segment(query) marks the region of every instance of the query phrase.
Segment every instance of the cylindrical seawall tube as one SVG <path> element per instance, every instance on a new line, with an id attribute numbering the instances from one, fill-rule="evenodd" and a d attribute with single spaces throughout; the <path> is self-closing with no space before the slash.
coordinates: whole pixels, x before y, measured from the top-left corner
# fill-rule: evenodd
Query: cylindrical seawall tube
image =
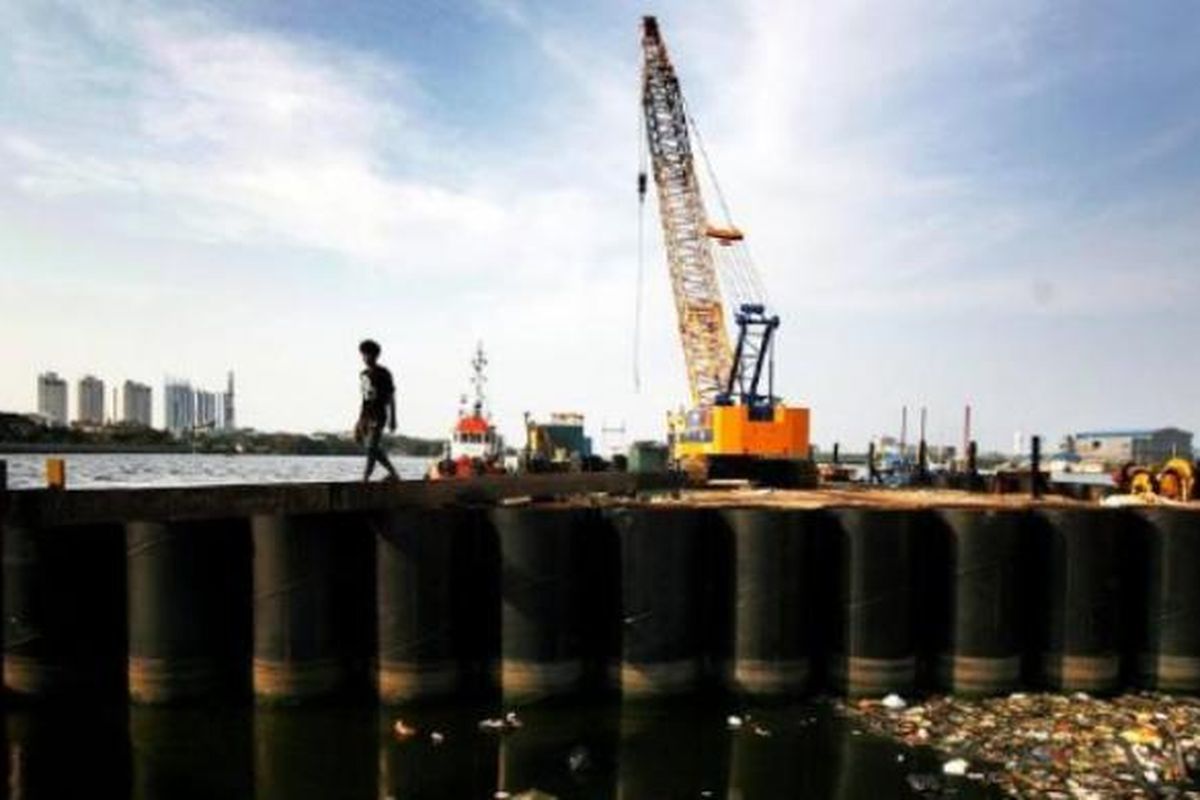
<path id="1" fill-rule="evenodd" d="M 915 647 L 912 627 L 913 511 L 844 508 L 835 511 L 836 528 L 830 542 L 832 549 L 830 567 L 834 574 L 836 606 L 831 633 L 829 677 L 836 688 L 852 696 L 911 691 L 915 683 L 916 670 Z"/>
<path id="2" fill-rule="evenodd" d="M 704 656 L 701 611 L 704 601 L 701 591 L 700 560 L 704 551 L 700 511 L 681 508 L 660 509 L 632 508 L 606 511 L 606 519 L 618 532 L 621 547 L 622 653 L 619 681 L 624 696 L 632 698 L 662 696 L 693 691 L 700 686 Z"/>
<path id="3" fill-rule="evenodd" d="M 728 677 L 730 690 L 749 695 L 795 695 L 808 690 L 812 678 L 817 609 L 821 607 L 818 595 L 818 537 L 828 530 L 828 517 L 821 512 L 744 508 L 718 512 L 733 537 L 734 582 L 733 667 Z"/>
<path id="4" fill-rule="evenodd" d="M 450 694 L 459 690 L 463 681 L 461 636 L 465 627 L 459 617 L 457 592 L 462 590 L 463 565 L 456 562 L 457 546 L 465 516 L 462 512 L 445 509 L 413 510 L 373 515 L 371 519 L 375 534 L 378 641 L 378 694 L 383 703 L 393 704 Z"/>
<path id="5" fill-rule="evenodd" d="M 129 638 L 129 687 L 131 698 L 140 703 L 163 703 L 221 697 L 239 699 L 249 695 L 252 628 L 251 540 L 247 518 L 213 520 L 129 523 L 126 529 Z"/>
<path id="6" fill-rule="evenodd" d="M 1133 676 L 1139 685 L 1160 691 L 1200 693 L 1200 512 L 1170 508 L 1147 508 L 1128 513 L 1122 536 L 1123 574 L 1128 578 L 1127 603 L 1131 608 L 1129 652 L 1132 658 Z"/>
<path id="7" fill-rule="evenodd" d="M 1060 691 L 1106 692 L 1117 689 L 1120 679 L 1119 644 L 1121 640 L 1119 605 L 1121 597 L 1116 558 L 1117 515 L 1106 509 L 1066 508 L 1040 508 L 1030 515 L 1033 567 L 1028 573 L 1034 578 L 1031 596 L 1034 618 L 1041 621 L 1033 646 L 1033 674 L 1041 684 Z"/>
<path id="8" fill-rule="evenodd" d="M 4 686 L 11 694 L 32 699 L 75 696 L 103 699 L 122 698 L 125 693 L 125 664 L 126 642 L 124 538 L 121 525 L 103 525 L 42 528 L 11 523 L 3 529 Z"/>
<path id="9" fill-rule="evenodd" d="M 574 693 L 582 689 L 584 674 L 584 632 L 581 602 L 580 543 L 586 533 L 587 511 L 574 508 L 504 508 L 493 510 L 488 517 L 499 538 L 501 595 L 501 685 L 507 701 L 527 701 Z"/>
<path id="10" fill-rule="evenodd" d="M 1021 675 L 1021 617 L 1018 604 L 1021 544 L 1027 513 L 1023 511 L 963 508 L 935 510 L 922 515 L 918 548 L 923 588 L 923 605 L 917 615 L 930 659 L 935 687 L 956 693 L 986 695 L 1011 691 L 1019 684 Z"/>
<path id="11" fill-rule="evenodd" d="M 257 515 L 252 518 L 254 553 L 254 637 L 253 684 L 259 702 L 295 702 L 341 695 L 364 694 L 369 686 L 366 665 L 373 648 L 374 626 L 374 599 L 373 538 L 362 517 L 356 514 L 322 515 Z"/>

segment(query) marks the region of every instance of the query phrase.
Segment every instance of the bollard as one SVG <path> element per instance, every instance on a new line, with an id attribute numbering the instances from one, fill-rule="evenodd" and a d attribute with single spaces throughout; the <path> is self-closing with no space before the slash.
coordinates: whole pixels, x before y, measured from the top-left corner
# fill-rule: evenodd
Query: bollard
<path id="1" fill-rule="evenodd" d="M 581 577 L 588 566 L 581 561 L 581 545 L 589 515 L 584 509 L 562 508 L 531 509 L 505 508 L 493 510 L 488 517 L 498 536 L 500 558 L 501 626 L 501 687 L 506 701 L 528 701 L 575 692 L 581 688 L 584 672 L 584 630 L 580 595 Z"/>
<path id="2" fill-rule="evenodd" d="M 929 589 L 927 605 L 917 617 L 926 622 L 938 688 L 956 693 L 981 695 L 1009 692 L 1019 684 L 1021 668 L 1021 640 L 1018 629 L 1023 618 L 1019 614 L 1019 557 L 1026 516 L 1023 512 L 974 509 L 940 509 L 926 518 L 930 526 L 922 540 L 922 559 Z"/>
<path id="3" fill-rule="evenodd" d="M 462 511 L 446 509 L 438 510 L 403 510 L 371 516 L 375 536 L 378 643 L 377 687 L 380 700 L 389 705 L 450 694 L 460 688 L 463 678 L 462 650 L 464 624 L 456 610 L 460 595 L 466 595 L 462 566 L 455 557 L 462 554 L 461 541 L 470 518 Z"/>
<path id="4" fill-rule="evenodd" d="M 4 686 L 11 693 L 32 698 L 70 697 L 115 698 L 125 694 L 125 575 L 123 553 L 123 532 L 120 526 L 103 525 L 42 528 L 11 521 L 3 529 Z"/>
<path id="5" fill-rule="evenodd" d="M 1115 519 L 1111 511 L 1096 509 L 1066 509 L 1042 508 L 1030 516 L 1033 565 L 1028 569 L 1031 604 L 1028 617 L 1038 622 L 1032 649 L 1039 654 L 1037 676 L 1047 686 L 1060 691 L 1106 692 L 1117 688 L 1119 677 L 1118 645 L 1120 641 L 1118 606 L 1121 596 L 1117 573 Z"/>
<path id="6" fill-rule="evenodd" d="M 605 518 L 618 532 L 621 550 L 621 662 L 617 683 L 626 697 L 653 697 L 688 692 L 699 687 L 703 659 L 700 609 L 702 602 L 698 570 L 701 554 L 700 513 L 690 509 L 655 509 L 638 507 L 605 511 Z"/>
<path id="7" fill-rule="evenodd" d="M 1043 493 L 1043 489 L 1041 471 L 1041 437 L 1034 434 L 1031 438 L 1031 464 L 1030 468 L 1031 476 L 1031 495 L 1034 500 L 1040 499 Z"/>
<path id="8" fill-rule="evenodd" d="M 804 692 L 810 683 L 819 599 L 817 585 L 817 538 L 829 527 L 822 512 L 755 509 L 729 509 L 718 512 L 734 538 L 734 621 L 733 669 L 728 688 L 749 695 L 790 695 Z"/>
<path id="9" fill-rule="evenodd" d="M 373 652 L 374 623 L 373 542 L 370 531 L 358 514 L 335 515 L 256 515 L 252 518 L 254 601 L 253 687 L 260 702 L 294 702 L 346 693 L 365 693 L 369 683 L 367 664 Z"/>
<path id="10" fill-rule="evenodd" d="M 834 609 L 830 643 L 830 677 L 836 687 L 850 695 L 873 695 L 912 690 L 915 680 L 915 650 L 912 632 L 912 512 L 904 511 L 847 508 L 835 511 L 836 526 L 832 538 L 833 551 L 827 563 L 832 571 Z"/>
<path id="11" fill-rule="evenodd" d="M 45 463 L 47 488 L 53 490 L 63 490 L 66 486 L 66 463 L 64 459 L 60 458 L 48 458 Z"/>
<path id="12" fill-rule="evenodd" d="M 1136 678 L 1140 685 L 1157 691 L 1188 693 L 1200 692 L 1200 579 L 1200 513 L 1170 508 L 1140 509 L 1132 515 L 1123 543 L 1127 548 L 1122 559 L 1129 577 L 1128 604 L 1135 611 L 1131 616 L 1131 649 L 1136 661 Z"/>
<path id="13" fill-rule="evenodd" d="M 239 698 L 249 695 L 252 615 L 251 600 L 251 543 L 247 519 L 156 522 L 131 522 L 126 526 L 129 638 L 129 692 L 135 702 L 155 704 L 224 697 Z"/>
<path id="14" fill-rule="evenodd" d="M 972 440 L 968 443 L 967 456 L 967 473 L 968 487 L 970 491 L 980 491 L 984 489 L 983 481 L 980 478 L 978 471 L 978 447 L 976 441 Z"/>
<path id="15" fill-rule="evenodd" d="M 875 442 L 869 442 L 867 459 L 868 479 L 868 483 L 874 484 L 879 482 L 879 476 L 877 468 Z"/>

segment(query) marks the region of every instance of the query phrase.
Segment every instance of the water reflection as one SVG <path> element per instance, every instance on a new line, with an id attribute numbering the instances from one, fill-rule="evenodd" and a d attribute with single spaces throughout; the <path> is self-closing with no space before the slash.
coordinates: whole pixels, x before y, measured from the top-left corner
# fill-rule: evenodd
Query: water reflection
<path id="1" fill-rule="evenodd" d="M 615 796 L 620 713 L 616 705 L 575 708 L 568 711 L 558 709 L 530 710 L 520 713 L 522 727 L 512 735 L 504 736 L 501 741 L 498 783 L 501 789 L 514 794 L 534 788 L 560 798 L 570 797 L 591 800 L 604 800 Z"/>
<path id="2" fill-rule="evenodd" d="M 260 800 L 288 800 L 299 797 L 366 798 L 374 796 L 378 782 L 379 718 L 375 709 L 354 708 L 350 709 L 261 709 L 253 713 L 254 796 Z"/>
<path id="3" fill-rule="evenodd" d="M 64 708 L 47 709 L 36 714 L 5 714 L 7 796 L 14 799 L 91 797 L 97 795 L 97 786 L 117 797 L 130 796 L 131 782 L 130 753 L 125 732 L 127 728 L 127 713 L 125 707 L 92 709 L 86 713 Z"/>
<path id="4" fill-rule="evenodd" d="M 497 737 L 484 735 L 477 729 L 478 721 L 487 713 L 482 709 L 463 708 L 435 709 L 380 711 L 377 750 L 380 769 L 379 797 L 400 800 L 435 798 L 492 798 L 497 786 L 497 762 L 500 744 Z M 392 734 L 392 726 L 397 718 L 416 731 L 410 740 L 401 742 Z M 433 740 L 434 733 L 443 737 L 440 745 Z"/>
<path id="5" fill-rule="evenodd" d="M 871 736 L 856 735 L 823 704 L 748 709 L 733 704 L 677 702 L 620 706 L 614 703 L 521 710 L 521 727 L 503 734 L 479 730 L 479 720 L 502 713 L 495 707 L 420 708 L 388 711 L 371 708 L 243 709 L 222 707 L 101 709 L 9 710 L 4 723 L 8 798 L 100 797 L 169 800 L 221 797 L 271 800 L 491 798 L 501 789 L 515 796 L 534 789 L 553 797 L 592 800 L 615 798 L 867 798 L 912 796 L 905 776 L 939 769 L 933 755 L 909 753 Z M 959 798 L 987 796 L 977 785 L 962 782 L 954 787 Z M 418 733 L 400 742 L 391 730 L 398 717 Z M 731 712 L 746 720 L 738 730 L 731 730 L 726 719 Z"/>
<path id="6" fill-rule="evenodd" d="M 248 710 L 216 706 L 187 708 L 132 707 L 129 712 L 128 743 L 132 751 L 133 771 L 132 797 L 136 800 L 253 797 L 255 788 L 253 762 L 253 716 Z"/>

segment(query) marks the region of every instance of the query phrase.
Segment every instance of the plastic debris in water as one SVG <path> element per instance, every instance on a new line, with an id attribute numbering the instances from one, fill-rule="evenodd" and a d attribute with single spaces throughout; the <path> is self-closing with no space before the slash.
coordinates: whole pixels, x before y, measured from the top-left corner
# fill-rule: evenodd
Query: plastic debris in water
<path id="1" fill-rule="evenodd" d="M 417 731 L 415 728 L 409 726 L 402 720 L 397 720 L 392 727 L 393 735 L 399 740 L 406 740 L 411 738 L 416 735 Z"/>
<path id="2" fill-rule="evenodd" d="M 736 730 L 741 728 L 743 724 L 743 720 L 742 717 L 735 715 L 731 715 L 727 717 L 727 727 L 731 730 Z"/>
<path id="3" fill-rule="evenodd" d="M 1200 798 L 1196 785 L 1200 764 L 1200 699 L 1145 692 L 1101 699 L 1088 694 L 1045 694 L 1020 692 L 1004 697 L 973 699 L 951 696 L 929 696 L 899 713 L 885 709 L 879 701 L 843 703 L 838 707 L 851 723 L 905 745 L 931 747 L 951 762 L 962 759 L 966 778 L 994 785 L 1008 795 L 1084 799 L 1118 797 L 1155 797 Z"/>
<path id="4" fill-rule="evenodd" d="M 881 705 L 888 710 L 903 710 L 907 705 L 903 698 L 897 694 L 893 693 L 884 697 L 881 702 Z"/>
<path id="5" fill-rule="evenodd" d="M 577 745 L 569 752 L 567 761 L 569 767 L 572 772 L 580 772 L 584 771 L 590 767 L 591 763 L 590 757 L 587 748 L 582 745 Z"/>
<path id="6" fill-rule="evenodd" d="M 942 768 L 944 774 L 954 776 L 964 776 L 968 770 L 969 764 L 965 759 L 959 758 L 955 758 L 944 763 Z"/>
<path id="7" fill-rule="evenodd" d="M 911 789 L 916 793 L 921 794 L 938 792 L 941 788 L 942 782 L 940 778 L 933 774 L 918 774 L 914 773 L 906 776 L 906 780 Z"/>
<path id="8" fill-rule="evenodd" d="M 504 721 L 510 728 L 515 729 L 521 728 L 523 724 L 515 712 L 511 711 L 504 716 Z"/>
<path id="9" fill-rule="evenodd" d="M 434 746 L 438 746 L 442 744 L 445 740 L 445 736 L 439 732 L 435 731 L 430 734 L 430 741 Z"/>

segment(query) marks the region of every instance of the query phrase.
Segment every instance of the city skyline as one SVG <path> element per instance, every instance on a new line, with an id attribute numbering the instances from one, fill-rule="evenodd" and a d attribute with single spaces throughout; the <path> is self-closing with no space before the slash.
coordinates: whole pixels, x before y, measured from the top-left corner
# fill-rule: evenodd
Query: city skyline
<path id="1" fill-rule="evenodd" d="M 623 3 L 576 7 L 492 0 L 454 4 L 363 4 L 345 12 L 306 2 L 290 10 L 220 0 L 186 12 L 139 0 L 121 9 L 5 3 L 0 15 L 0 264 L 7 364 L 0 374 L 0 409 L 26 405 L 32 377 L 51 363 L 68 375 L 164 374 L 181 362 L 197 375 L 220 375 L 229 364 L 244 377 L 238 423 L 263 429 L 346 430 L 357 414 L 358 339 L 375 337 L 398 381 L 400 428 L 417 435 L 444 436 L 453 422 L 474 342 L 482 338 L 491 358 L 490 400 L 502 433 L 519 435 L 523 412 L 583 411 L 593 429 L 623 421 L 631 439 L 663 437 L 665 412 L 686 402 L 685 378 L 653 201 L 647 207 L 638 391 L 632 382 L 638 265 L 636 202 L 638 21 L 642 8 Z M 1200 290 L 1192 279 L 1200 246 L 1200 8 L 1187 4 L 989 2 L 952 7 L 900 2 L 878 8 L 667 1 L 655 7 L 736 222 L 746 231 L 781 325 L 776 384 L 787 399 L 813 408 L 813 441 L 856 449 L 875 435 L 896 432 L 901 404 L 930 408 L 930 440 L 957 442 L 962 404 L 971 402 L 982 447 L 1007 451 L 1015 430 L 1052 440 L 1075 429 L 1172 426 L 1200 429 L 1200 376 L 1180 367 L 1173 343 L 1190 341 Z"/>
<path id="2" fill-rule="evenodd" d="M 74 415 L 71 414 L 69 382 L 53 369 L 38 373 L 34 410 L 23 407 L 0 410 L 39 416 L 52 425 L 95 427 L 112 424 L 129 423 L 168 430 L 176 434 L 196 428 L 215 430 L 233 430 L 236 426 L 236 401 L 234 391 L 234 371 L 227 371 L 225 391 L 206 390 L 192 382 L 167 375 L 162 382 L 164 405 L 161 425 L 156 426 L 153 408 L 153 389 L 152 385 L 126 378 L 118 388 L 114 381 L 110 406 L 106 392 L 107 383 L 90 372 L 76 380 Z M 178 409 L 172 408 L 171 388 L 187 392 L 188 398 L 175 398 L 184 404 Z"/>

